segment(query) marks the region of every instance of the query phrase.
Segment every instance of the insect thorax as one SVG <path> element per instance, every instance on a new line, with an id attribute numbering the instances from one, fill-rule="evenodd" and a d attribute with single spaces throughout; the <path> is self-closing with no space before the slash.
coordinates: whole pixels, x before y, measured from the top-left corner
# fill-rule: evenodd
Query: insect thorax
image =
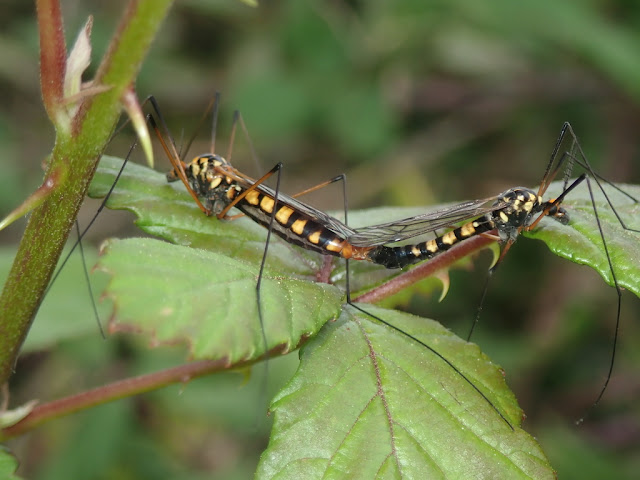
<path id="1" fill-rule="evenodd" d="M 185 168 L 185 172 L 191 186 L 198 196 L 204 199 L 207 207 L 214 214 L 220 213 L 233 199 L 237 193 L 238 188 L 235 181 L 223 172 L 225 168 L 232 168 L 228 162 L 221 156 L 214 154 L 204 154 L 194 158 Z"/>
<path id="2" fill-rule="evenodd" d="M 533 215 L 541 210 L 542 200 L 538 197 L 534 191 L 524 187 L 517 187 L 505 191 L 496 199 L 496 204 L 504 204 L 504 206 L 491 214 L 493 222 L 502 240 L 515 240 L 519 233 L 520 227 L 526 226 L 532 219 Z"/>

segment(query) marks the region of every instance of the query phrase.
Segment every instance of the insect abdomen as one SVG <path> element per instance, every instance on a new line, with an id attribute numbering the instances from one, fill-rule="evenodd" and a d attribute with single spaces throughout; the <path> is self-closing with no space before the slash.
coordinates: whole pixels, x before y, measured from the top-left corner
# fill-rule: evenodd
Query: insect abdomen
<path id="1" fill-rule="evenodd" d="M 469 222 L 434 239 L 412 245 L 407 245 L 398 247 L 378 246 L 367 255 L 372 262 L 385 266 L 387 268 L 401 268 L 421 261 L 430 259 L 447 250 L 457 243 L 476 235 L 490 231 L 496 226 L 490 217 L 481 217 L 471 222 Z"/>

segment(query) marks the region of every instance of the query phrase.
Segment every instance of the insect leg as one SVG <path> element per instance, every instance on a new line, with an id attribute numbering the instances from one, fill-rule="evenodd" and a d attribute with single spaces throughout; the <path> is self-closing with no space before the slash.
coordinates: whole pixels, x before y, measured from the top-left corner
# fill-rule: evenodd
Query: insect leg
<path id="1" fill-rule="evenodd" d="M 103 209 L 114 190 L 117 183 L 120 178 L 129 159 L 133 151 L 137 144 L 137 141 L 134 141 L 127 154 L 119 170 L 113 183 L 109 189 L 103 200 L 86 227 L 80 232 L 78 220 L 76 218 L 76 227 L 78 234 L 76 240 L 53 276 L 43 296 L 43 299 L 50 290 L 63 269 L 69 260 L 70 257 L 77 247 L 79 247 L 90 296 L 95 317 L 99 327 L 102 337 L 105 338 L 104 332 L 102 326 L 98 313 L 89 279 L 84 252 L 82 244 L 82 240 L 92 226 Z"/>

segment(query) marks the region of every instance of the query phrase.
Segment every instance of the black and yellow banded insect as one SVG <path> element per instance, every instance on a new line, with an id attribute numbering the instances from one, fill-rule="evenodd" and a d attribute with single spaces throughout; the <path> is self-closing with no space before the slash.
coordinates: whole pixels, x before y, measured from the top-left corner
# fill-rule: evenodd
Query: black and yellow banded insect
<path id="1" fill-rule="evenodd" d="M 254 180 L 238 171 L 224 158 L 216 154 L 204 154 L 196 157 L 183 168 L 189 187 L 202 199 L 205 213 L 215 215 L 219 218 L 231 218 L 227 214 L 231 208 L 235 207 L 257 223 L 268 228 L 288 242 L 318 253 L 346 258 L 364 259 L 368 248 L 361 249 L 353 248 L 346 239 L 357 233 L 342 222 L 331 216 L 292 197 L 276 191 L 262 182 L 282 168 L 282 164 L 278 164 L 260 179 Z M 180 179 L 179 170 L 175 169 L 166 174 L 168 181 L 172 182 Z"/>
<path id="2" fill-rule="evenodd" d="M 578 179 L 560 198 L 545 202 L 532 191 L 523 187 L 511 189 L 494 198 L 466 202 L 456 206 L 403 220 L 356 229 L 315 208 L 266 186 L 263 182 L 282 168 L 281 162 L 259 179 L 255 180 L 241 173 L 220 155 L 209 153 L 194 157 L 189 163 L 172 160 L 176 167 L 166 174 L 169 182 L 180 180 L 197 196 L 199 205 L 205 214 L 231 219 L 227 214 L 232 207 L 236 207 L 251 219 L 268 228 L 288 242 L 318 253 L 356 260 L 366 260 L 391 268 L 399 268 L 431 258 L 447 250 L 456 243 L 497 229 L 502 240 L 513 242 L 524 225 L 529 225 L 534 214 L 549 215 L 564 223 L 568 222 L 565 210 L 558 206 L 566 194 L 585 178 Z M 477 215 L 482 216 L 433 240 L 404 247 L 391 247 L 384 245 L 446 228 Z M 167 154 L 173 159 L 177 158 L 163 141 Z M 329 181 L 340 180 L 342 176 Z"/>
<path id="3" fill-rule="evenodd" d="M 503 243 L 499 262 L 521 233 L 535 229 L 544 217 L 550 217 L 565 225 L 569 224 L 570 216 L 561 205 L 567 195 L 585 180 L 591 193 L 591 180 L 595 181 L 623 228 L 632 232 L 640 232 L 640 230 L 627 226 L 617 213 L 604 188 L 603 183 L 618 191 L 634 203 L 639 203 L 637 199 L 614 184 L 604 179 L 593 171 L 585 156 L 569 123 L 565 123 L 562 128 L 541 183 L 537 191 L 524 187 L 511 188 L 494 197 L 465 202 L 425 214 L 356 229 L 356 233 L 347 238 L 354 248 L 367 249 L 366 257 L 372 261 L 390 268 L 399 268 L 435 257 L 461 242 L 478 235 L 487 235 Z M 565 167 L 565 177 L 563 191 L 555 198 L 544 201 L 543 196 L 559 172 Z M 434 239 L 398 247 L 388 245 L 444 229 L 452 229 Z M 609 262 L 610 270 L 614 270 L 595 205 L 592 201 L 596 221 L 601 235 L 602 245 Z M 569 184 L 569 177 L 575 163 L 587 170 Z M 560 154 L 560 148 L 566 136 L 571 138 L 572 146 L 566 151 Z"/>
<path id="4" fill-rule="evenodd" d="M 354 248 L 371 248 L 367 253 L 368 259 L 390 268 L 401 268 L 408 265 L 433 258 L 459 243 L 479 235 L 495 239 L 502 244 L 500 256 L 489 272 L 490 276 L 520 234 L 534 230 L 544 217 L 550 217 L 567 226 L 570 222 L 570 215 L 561 205 L 567 196 L 583 182 L 587 185 L 592 210 L 613 285 L 618 295 L 614 337 L 608 375 L 595 401 L 594 406 L 601 400 L 611 377 L 615 356 L 621 312 L 621 289 L 593 193 L 592 180 L 596 184 L 617 220 L 625 231 L 639 233 L 639 229 L 627 225 L 614 206 L 605 185 L 637 205 L 638 199 L 594 172 L 584 153 L 570 124 L 565 122 L 552 153 L 540 185 L 537 191 L 522 187 L 511 188 L 495 197 L 465 202 L 426 214 L 357 229 L 357 233 L 347 239 Z M 543 197 L 554 179 L 564 169 L 564 181 L 561 193 L 555 198 L 545 201 Z M 444 229 L 452 229 L 437 238 L 414 244 L 395 246 L 388 245 Z M 585 171 L 569 184 L 569 178 L 575 164 Z M 485 286 L 476 317 L 477 322 L 486 290 Z M 570 144 L 567 150 L 562 150 L 566 138 Z"/>
<path id="5" fill-rule="evenodd" d="M 495 230 L 498 234 L 498 239 L 506 243 L 504 251 L 515 241 L 521 230 L 534 228 L 541 217 L 548 215 L 567 225 L 569 220 L 565 210 L 558 206 L 564 196 L 585 178 L 579 178 L 560 198 L 544 202 L 541 196 L 529 189 L 522 187 L 509 189 L 496 197 L 466 202 L 446 209 L 397 221 L 357 229 L 357 233 L 347 238 L 355 248 L 371 248 L 367 253 L 367 258 L 376 263 L 389 268 L 402 268 L 408 265 L 432 258 L 446 251 L 456 244 L 477 235 L 485 235 Z M 449 228 L 462 221 L 467 222 L 434 239 L 415 244 L 398 247 L 389 247 L 384 244 L 398 242 L 440 230 Z M 467 219 L 477 217 L 470 221 Z"/>
<path id="6" fill-rule="evenodd" d="M 338 181 L 345 182 L 345 175 L 340 175 L 293 196 L 289 196 L 279 191 L 279 173 L 282 168 L 282 163 L 278 163 L 259 179 L 255 180 L 239 171 L 225 158 L 215 153 L 213 144 L 212 152 L 196 156 L 188 163 L 182 161 L 169 134 L 163 118 L 159 116 L 164 132 L 160 131 L 154 119 L 150 116 L 150 122 L 174 168 L 166 174 L 168 182 L 181 180 L 200 209 L 207 215 L 214 215 L 220 219 L 232 219 L 238 217 L 227 215 L 231 208 L 235 207 L 252 220 L 272 231 L 289 243 L 322 254 L 357 260 L 371 260 L 369 254 L 371 247 L 354 247 L 347 239 L 357 232 L 341 221 L 295 198 Z M 264 182 L 274 174 L 277 174 L 278 183 L 275 189 L 268 187 Z M 236 111 L 233 125 L 238 124 L 240 117 Z M 149 97 L 156 111 L 159 110 L 154 98 Z M 217 95 L 214 106 L 220 101 Z"/>
<path id="7" fill-rule="evenodd" d="M 280 172 L 283 165 L 279 163 L 259 179 L 255 180 L 234 168 L 228 160 L 214 152 L 214 146 L 212 141 L 212 152 L 196 156 L 188 163 L 183 161 L 153 98 L 150 99 L 158 115 L 157 121 L 150 115 L 150 123 L 174 168 L 165 175 L 169 182 L 180 180 L 205 215 L 214 215 L 220 219 L 235 219 L 237 215 L 228 215 L 231 208 L 235 207 L 252 220 L 268 229 L 267 239 L 256 284 L 258 313 L 265 343 L 267 343 L 262 316 L 260 290 L 270 234 L 274 232 L 287 242 L 317 253 L 349 259 L 374 261 L 370 254 L 377 249 L 371 246 L 354 247 L 347 238 L 357 234 L 356 230 L 348 227 L 346 223 L 279 191 L 279 175 L 274 189 L 263 184 L 271 176 Z M 513 426 L 505 416 L 491 401 L 488 396 L 449 360 L 430 346 L 387 321 L 354 305 L 355 308 L 405 336 L 431 352 L 449 367 L 480 395 L 513 431 Z M 345 179 L 343 174 L 297 195 L 302 195 L 330 183 Z M 347 303 L 351 304 L 348 281 L 347 271 Z M 237 113 L 233 125 L 240 121 Z M 214 126 L 217 112 L 214 108 Z M 214 105 L 219 104 L 217 96 Z"/>

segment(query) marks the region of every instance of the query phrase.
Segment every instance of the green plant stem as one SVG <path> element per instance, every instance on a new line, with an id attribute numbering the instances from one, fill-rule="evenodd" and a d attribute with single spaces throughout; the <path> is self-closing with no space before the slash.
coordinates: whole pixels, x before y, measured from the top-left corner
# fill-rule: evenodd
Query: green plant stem
<path id="1" fill-rule="evenodd" d="M 0 384 L 7 382 L 23 341 L 34 318 L 61 252 L 85 195 L 101 154 L 117 122 L 121 108 L 121 97 L 126 88 L 133 84 L 145 55 L 171 4 L 172 0 L 141 0 L 130 2 L 109 48 L 98 70 L 94 84 L 109 87 L 107 91 L 85 100 L 73 120 L 71 132 L 58 128 L 55 143 L 44 182 L 56 182 L 51 193 L 41 206 L 33 210 L 0 299 Z M 40 0 L 38 4 L 39 22 L 43 29 L 49 21 L 43 17 L 50 10 L 51 0 Z M 43 34 L 40 41 L 47 41 Z"/>
<path id="2" fill-rule="evenodd" d="M 205 360 L 182 365 L 152 373 L 122 380 L 37 406 L 25 417 L 17 423 L 0 431 L 0 441 L 4 441 L 10 438 L 21 435 L 49 421 L 89 408 L 123 398 L 158 389 L 176 383 L 185 383 L 195 378 L 216 372 L 228 370 L 228 366 L 226 360 Z"/>

